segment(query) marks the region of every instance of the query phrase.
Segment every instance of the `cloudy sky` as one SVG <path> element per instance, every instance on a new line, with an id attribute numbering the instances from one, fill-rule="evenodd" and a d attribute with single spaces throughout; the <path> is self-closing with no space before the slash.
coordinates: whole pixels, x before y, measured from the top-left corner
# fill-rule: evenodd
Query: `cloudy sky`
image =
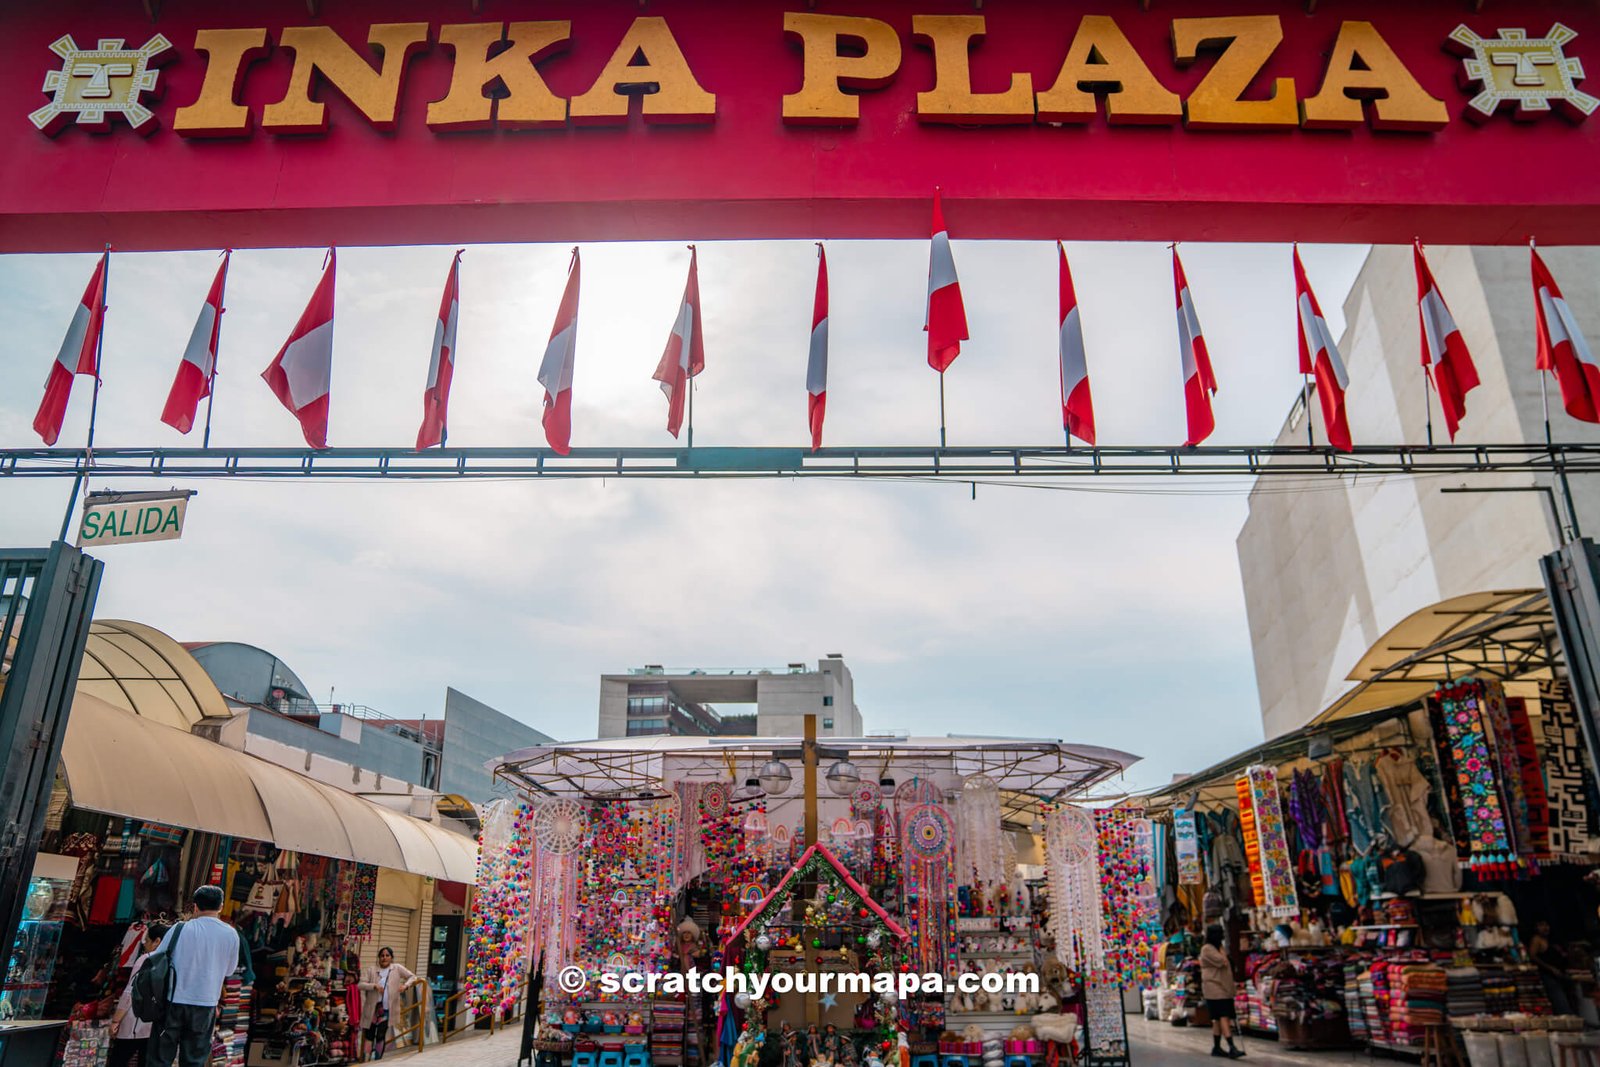
<path id="1" fill-rule="evenodd" d="M 1144 755 L 1129 784 L 1148 787 L 1260 740 L 1260 722 L 1234 541 L 1246 514 L 1248 484 L 1229 480 L 1071 481 L 1049 488 L 840 481 L 423 483 L 200 481 L 182 541 L 108 548 L 98 615 L 148 622 L 182 640 L 239 640 L 272 650 L 322 698 L 364 703 L 392 716 L 438 715 L 449 684 L 564 740 L 593 735 L 600 674 L 642 665 L 754 668 L 843 653 L 869 729 L 1048 736 L 1115 746 Z M 807 242 L 702 244 L 700 258 L 707 360 L 694 405 L 697 445 L 799 445 L 806 441 L 804 381 L 816 249 Z M 924 357 L 925 242 L 830 243 L 832 299 L 828 445 L 937 444 L 938 384 Z M 947 377 L 951 445 L 1059 443 L 1054 256 L 1050 244 L 955 241 L 973 337 Z M 341 249 L 330 444 L 403 446 L 414 440 L 438 300 L 451 248 Z M 667 445 L 664 398 L 651 378 L 681 292 L 688 254 L 682 245 L 586 245 L 574 395 L 574 445 Z M 564 281 L 568 247 L 473 246 L 463 258 L 459 353 L 449 424 L 451 445 L 542 445 L 536 371 Z M 1169 254 L 1158 244 L 1071 244 L 1102 444 L 1179 443 L 1183 420 Z M 1299 390 L 1288 247 L 1191 245 L 1182 253 L 1221 385 L 1213 443 L 1268 443 Z M 217 261 L 216 253 L 115 255 L 112 265 L 97 443 L 107 446 L 199 445 L 158 422 L 163 400 Z M 223 331 L 212 444 L 299 446 L 298 426 L 259 379 L 316 284 L 320 249 L 235 253 Z M 0 448 L 38 444 L 30 426 L 49 365 L 94 264 L 88 256 L 0 257 Z M 58 534 L 70 481 L 0 481 L 0 544 L 42 545 Z M 1301 253 L 1335 330 L 1364 246 L 1307 246 Z M 87 378 L 77 386 L 61 444 L 82 443 L 91 397 Z"/>

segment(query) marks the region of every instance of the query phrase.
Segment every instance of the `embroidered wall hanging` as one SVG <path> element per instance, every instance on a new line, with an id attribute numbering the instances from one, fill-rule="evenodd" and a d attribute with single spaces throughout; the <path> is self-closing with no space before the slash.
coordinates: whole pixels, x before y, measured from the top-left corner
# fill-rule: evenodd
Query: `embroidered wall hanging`
<path id="1" fill-rule="evenodd" d="M 1441 751 L 1441 764 L 1447 760 L 1454 769 L 1464 827 L 1458 828 L 1458 845 L 1466 844 L 1467 864 L 1481 876 L 1498 877 L 1509 873 L 1517 865 L 1497 773 L 1499 762 L 1490 738 L 1491 726 L 1484 717 L 1482 685 L 1472 680 L 1439 686 L 1434 693 L 1440 704 L 1443 736 L 1435 739 Z"/>
<path id="2" fill-rule="evenodd" d="M 1551 680 L 1540 685 L 1542 759 L 1549 811 L 1549 849 L 1553 857 L 1569 861 L 1592 858 L 1600 848 L 1588 799 L 1594 786 L 1587 767 L 1587 753 L 1568 684 Z"/>
<path id="3" fill-rule="evenodd" d="M 1254 834 L 1258 843 L 1262 894 L 1261 905 L 1267 907 L 1275 918 L 1296 915 L 1299 910 L 1294 867 L 1288 848 L 1276 773 L 1272 767 L 1255 764 L 1247 770 Z"/>
<path id="4" fill-rule="evenodd" d="M 1173 818 L 1173 828 L 1177 866 L 1177 884 L 1182 885 L 1198 885 L 1202 883 L 1202 876 L 1198 837 L 1194 814 L 1186 809 L 1180 808 L 1175 810 Z"/>

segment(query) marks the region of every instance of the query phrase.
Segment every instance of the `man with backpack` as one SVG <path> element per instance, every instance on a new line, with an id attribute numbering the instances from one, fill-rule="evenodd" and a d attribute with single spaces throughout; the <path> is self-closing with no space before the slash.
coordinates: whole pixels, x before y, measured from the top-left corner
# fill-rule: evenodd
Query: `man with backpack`
<path id="1" fill-rule="evenodd" d="M 218 917 L 224 901 L 222 889 L 212 884 L 195 889 L 192 899 L 196 914 L 170 930 L 146 967 L 159 955 L 166 954 L 166 1004 L 150 1036 L 147 1054 L 151 1067 L 172 1067 L 175 1057 L 179 1067 L 204 1067 L 210 1061 L 215 1015 L 225 980 L 248 962 L 248 949 L 238 931 Z"/>

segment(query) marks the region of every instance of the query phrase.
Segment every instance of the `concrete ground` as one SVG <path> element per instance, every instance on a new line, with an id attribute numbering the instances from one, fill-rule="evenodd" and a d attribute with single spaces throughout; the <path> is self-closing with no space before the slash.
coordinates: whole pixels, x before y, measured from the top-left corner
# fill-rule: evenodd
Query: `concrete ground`
<path id="1" fill-rule="evenodd" d="M 1202 1067 L 1212 1063 L 1209 1028 L 1176 1027 L 1130 1015 L 1127 1020 L 1134 1067 Z M 490 1036 L 462 1036 L 440 1046 L 430 1046 L 420 1053 L 392 1054 L 384 1059 L 406 1067 L 515 1067 L 520 1040 L 519 1028 L 513 1027 Z M 1371 1062 L 1365 1051 L 1308 1052 L 1284 1050 L 1275 1040 L 1245 1037 L 1240 1044 L 1247 1054 L 1238 1067 L 1350 1067 L 1359 1062 Z"/>

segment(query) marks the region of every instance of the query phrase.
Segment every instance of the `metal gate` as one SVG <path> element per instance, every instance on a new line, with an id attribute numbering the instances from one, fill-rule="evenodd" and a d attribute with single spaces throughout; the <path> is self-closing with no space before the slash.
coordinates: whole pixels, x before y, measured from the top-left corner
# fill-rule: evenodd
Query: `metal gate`
<path id="1" fill-rule="evenodd" d="M 104 564 L 62 541 L 46 549 L 0 549 L 0 948 L 12 946 L 40 837 Z"/>
<path id="2" fill-rule="evenodd" d="M 1600 774 L 1600 547 L 1590 538 L 1579 538 L 1541 559 L 1541 569 L 1549 595 L 1552 613 L 1561 643 L 1579 721 L 1593 768 Z"/>

